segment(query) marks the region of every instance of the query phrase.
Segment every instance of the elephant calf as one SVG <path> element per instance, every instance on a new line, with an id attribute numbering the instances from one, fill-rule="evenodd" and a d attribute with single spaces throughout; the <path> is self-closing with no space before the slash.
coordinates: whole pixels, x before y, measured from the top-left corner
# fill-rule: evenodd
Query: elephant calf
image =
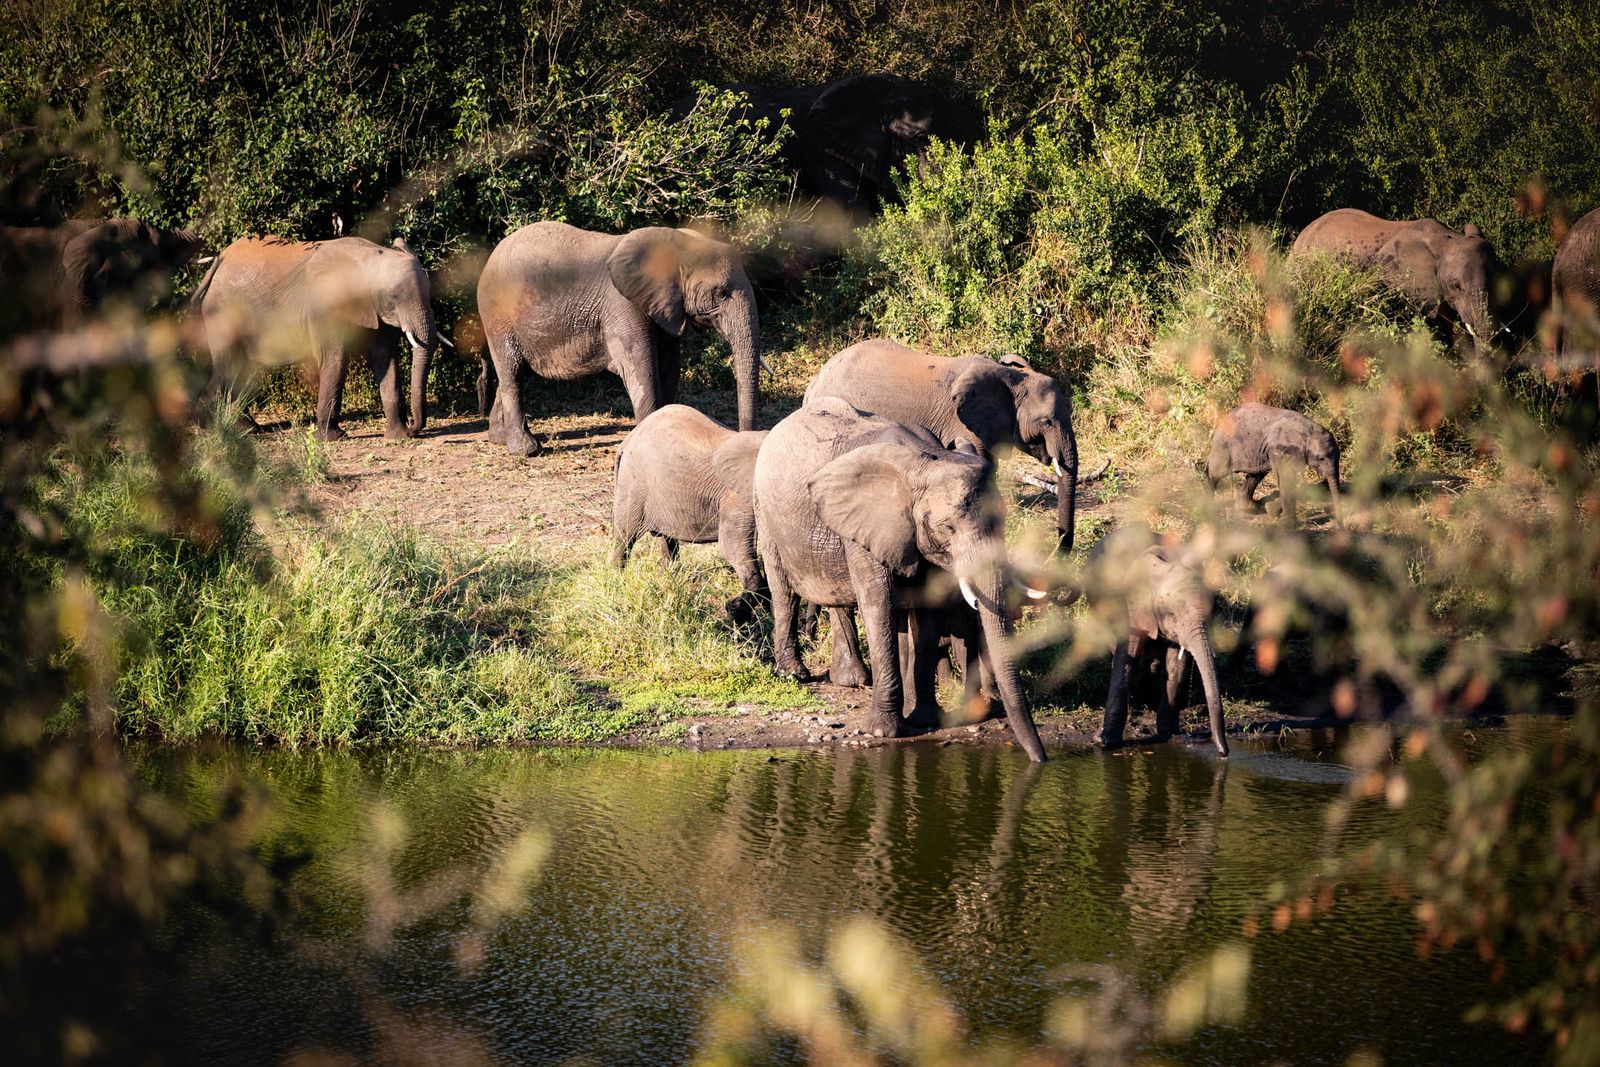
<path id="1" fill-rule="evenodd" d="M 751 501 L 751 484 L 757 454 L 767 431 L 736 432 L 689 406 L 673 404 L 660 408 L 640 422 L 621 445 L 616 462 L 613 531 L 613 563 L 623 567 L 636 540 L 646 532 L 664 537 L 669 558 L 676 555 L 678 543 L 717 543 L 721 555 L 733 568 L 746 592 L 728 603 L 724 609 L 729 620 L 739 625 L 752 619 L 755 603 L 765 599 L 767 588 L 756 557 L 754 512 Z"/>
<path id="2" fill-rule="evenodd" d="M 1309 468 L 1328 485 L 1335 522 L 1340 520 L 1340 449 L 1331 432 L 1305 416 L 1289 410 L 1252 403 L 1235 408 L 1221 419 L 1212 438 L 1206 473 L 1215 490 L 1231 475 L 1239 472 L 1245 476 L 1238 488 L 1238 506 L 1248 512 L 1256 507 L 1254 493 L 1268 472 L 1276 473 L 1284 517 L 1292 523 L 1295 518 L 1295 489 L 1303 468 Z"/>
<path id="3" fill-rule="evenodd" d="M 1157 544 L 1144 549 L 1129 561 L 1128 556 L 1139 542 L 1123 534 L 1107 540 L 1114 547 L 1100 552 L 1098 567 L 1110 589 L 1122 598 L 1119 606 L 1125 610 L 1126 636 L 1118 640 L 1101 730 L 1093 737 L 1096 743 L 1111 748 L 1121 743 L 1127 719 L 1130 694 L 1136 683 L 1154 683 L 1157 739 L 1171 738 L 1178 730 L 1178 713 L 1184 705 L 1186 658 L 1192 659 L 1203 683 L 1213 743 L 1220 756 L 1229 754 L 1215 660 L 1207 632 L 1215 601 L 1196 571 L 1180 560 L 1175 552 Z"/>

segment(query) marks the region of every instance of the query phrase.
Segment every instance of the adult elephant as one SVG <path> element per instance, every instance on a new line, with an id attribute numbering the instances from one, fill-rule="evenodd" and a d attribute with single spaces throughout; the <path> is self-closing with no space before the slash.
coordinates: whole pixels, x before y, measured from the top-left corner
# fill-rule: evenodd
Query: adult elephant
<path id="1" fill-rule="evenodd" d="M 1046 758 L 1020 686 L 1002 600 L 1005 565 L 1004 530 L 998 497 L 991 491 L 991 464 L 976 455 L 946 449 L 927 431 L 861 412 L 839 398 L 826 396 L 811 401 L 774 427 L 758 453 L 753 486 L 758 536 L 773 602 L 775 659 L 781 672 L 806 678 L 796 639 L 796 597 L 827 607 L 856 607 L 864 620 L 874 679 L 869 728 L 877 736 L 901 735 L 904 690 L 897 646 L 897 601 L 908 585 L 933 584 L 950 574 L 976 604 L 994 668 L 995 679 L 1014 737 L 1034 762 Z M 916 693 L 918 710 L 930 708 L 932 694 Z"/>
<path id="2" fill-rule="evenodd" d="M 1552 291 L 1558 326 L 1557 352 L 1564 360 L 1586 354 L 1592 358 L 1600 349 L 1600 208 L 1583 215 L 1571 228 L 1558 249 L 1552 268 Z"/>
<path id="3" fill-rule="evenodd" d="M 1478 356 L 1488 356 L 1496 331 L 1490 311 L 1490 282 L 1494 255 L 1478 228 L 1470 223 L 1460 232 L 1430 218 L 1411 220 L 1388 220 L 1354 208 L 1334 210 L 1311 222 L 1291 246 L 1294 257 L 1316 252 L 1334 256 L 1365 268 L 1376 268 L 1385 281 L 1399 290 L 1430 320 L 1459 322 L 1473 339 Z"/>
<path id="4" fill-rule="evenodd" d="M 248 375 L 251 364 L 275 365 L 315 361 L 318 377 L 315 425 L 322 440 L 336 440 L 345 436 L 338 425 L 351 351 L 364 350 L 378 387 L 388 437 L 415 437 L 426 425 L 426 382 L 433 354 L 440 343 L 449 344 L 438 332 L 431 307 L 429 276 L 401 238 L 387 248 L 358 236 L 303 243 L 270 236 L 237 240 L 220 254 L 192 297 L 191 306 L 200 310 L 213 360 L 213 383 Z M 399 389 L 400 340 L 404 337 L 413 349 L 409 422 L 403 417 Z"/>
<path id="5" fill-rule="evenodd" d="M 998 361 L 982 357 L 938 357 L 883 339 L 860 342 L 830 358 L 807 389 L 807 399 L 834 395 L 859 408 L 899 422 L 926 427 L 949 448 L 967 442 L 989 458 L 1002 444 L 1014 445 L 1059 471 L 1057 525 L 1063 552 L 1073 546 L 1079 462 L 1069 395 L 1055 379 L 1031 369 L 1021 357 L 1007 356 Z"/>
<path id="6" fill-rule="evenodd" d="M 488 349 L 500 388 L 490 411 L 489 439 L 518 455 L 532 455 L 539 447 L 524 427 L 521 397 L 514 384 L 523 365 L 542 377 L 567 381 L 608 371 L 622 378 L 638 421 L 675 400 L 679 381 L 678 339 L 689 321 L 714 329 L 732 348 L 737 383 L 740 430 L 755 429 L 761 335 L 754 294 L 734 249 L 691 230 L 651 227 L 620 235 L 595 233 L 557 222 L 540 222 L 517 230 L 493 249 L 478 282 L 478 307 Z"/>
<path id="7" fill-rule="evenodd" d="M 107 220 L 74 220 L 48 227 L 0 227 L 0 278 L 6 290 L 0 297 L 0 336 L 76 325 L 108 302 L 122 300 L 141 307 L 168 295 L 172 274 L 193 259 L 200 249 L 200 240 L 194 231 L 161 229 L 136 218 L 115 218 Z"/>

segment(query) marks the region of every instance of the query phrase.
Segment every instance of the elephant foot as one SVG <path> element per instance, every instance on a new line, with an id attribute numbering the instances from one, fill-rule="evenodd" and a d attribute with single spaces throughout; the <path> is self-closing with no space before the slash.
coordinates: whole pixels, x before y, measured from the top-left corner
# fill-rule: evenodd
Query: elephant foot
<path id="1" fill-rule="evenodd" d="M 324 442 L 336 442 L 342 440 L 347 436 L 343 430 L 336 425 L 331 424 L 324 428 L 319 428 L 317 432 L 318 439 Z"/>
<path id="2" fill-rule="evenodd" d="M 847 661 L 831 664 L 829 670 L 829 680 L 832 684 L 843 687 L 865 688 L 871 685 L 870 675 L 864 663 L 858 660 L 845 660 Z"/>
<path id="3" fill-rule="evenodd" d="M 528 436 L 521 440 L 512 440 L 507 442 L 507 449 L 514 456 L 529 458 L 540 455 L 544 450 L 544 446 L 538 438 L 532 436 Z"/>
<path id="4" fill-rule="evenodd" d="M 1124 743 L 1120 736 L 1111 737 L 1103 727 L 1093 734 L 1091 740 L 1094 745 L 1108 750 L 1118 748 Z"/>
<path id="5" fill-rule="evenodd" d="M 416 435 L 409 427 L 399 424 L 392 424 L 385 427 L 384 436 L 388 440 L 410 439 Z"/>
<path id="6" fill-rule="evenodd" d="M 748 593 L 728 600 L 717 612 L 718 620 L 735 630 L 743 630 L 753 627 L 757 621 L 756 609 Z"/>
<path id="7" fill-rule="evenodd" d="M 875 710 L 868 715 L 867 731 L 871 736 L 881 738 L 893 738 L 901 735 L 902 723 L 899 714 L 892 712 L 884 712 Z"/>
<path id="8" fill-rule="evenodd" d="M 918 703 L 910 712 L 905 721 L 910 726 L 921 729 L 939 729 L 943 723 L 943 710 L 935 701 L 927 703 Z"/>
<path id="9" fill-rule="evenodd" d="M 802 662 L 786 663 L 781 660 L 776 663 L 775 668 L 778 673 L 789 677 L 798 682 L 805 683 L 813 681 L 814 677 Z"/>

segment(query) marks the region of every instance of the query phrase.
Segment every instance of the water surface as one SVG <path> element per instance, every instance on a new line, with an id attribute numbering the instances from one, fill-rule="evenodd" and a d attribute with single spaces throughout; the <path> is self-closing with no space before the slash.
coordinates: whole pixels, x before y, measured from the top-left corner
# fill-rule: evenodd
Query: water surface
<path id="1" fill-rule="evenodd" d="M 296 753 L 237 750 L 143 756 L 144 770 L 170 792 L 196 798 L 216 776 L 241 772 L 266 782 L 282 811 L 276 838 L 309 846 L 313 858 L 295 879 L 307 933 L 243 936 L 198 916 L 185 917 L 191 964 L 159 980 L 183 1006 L 182 1047 L 197 1060 L 272 1064 L 307 1046 L 369 1052 L 393 1012 L 440 1039 L 467 1032 L 508 1062 L 660 1063 L 692 1056 L 711 1005 L 727 986 L 741 932 L 787 923 L 815 955 L 843 916 L 874 915 L 911 944 L 977 1033 L 1035 1041 L 1073 966 L 1111 963 L 1153 996 L 1190 960 L 1232 939 L 1275 880 L 1309 869 L 1325 846 L 1323 808 L 1349 776 L 1335 746 L 1284 753 L 1240 744 L 1230 761 L 1181 745 L 1111 755 L 1067 751 L 1037 768 L 1010 749 L 955 746 L 784 753 L 527 749 L 471 752 Z M 1538 1058 L 1540 1047 L 1461 1020 L 1470 1005 L 1492 994 L 1483 964 L 1465 951 L 1420 960 L 1408 906 L 1374 890 L 1346 895 L 1331 915 L 1254 939 L 1248 1019 L 1240 1026 L 1212 1026 L 1163 1054 L 1191 1063 L 1340 1063 L 1363 1047 L 1396 1064 Z M 375 798 L 393 806 L 410 829 L 396 866 L 399 885 L 415 888 L 445 870 L 483 871 L 530 826 L 548 833 L 552 851 L 527 900 L 486 941 L 476 968 L 458 967 L 457 949 L 472 914 L 457 903 L 398 933 L 370 968 L 352 969 L 370 913 L 362 887 Z M 1369 805 L 1349 831 L 1359 842 L 1394 824 L 1439 819 L 1440 787 L 1422 777 L 1403 816 Z M 1561 727 L 1525 721 L 1508 730 L 1474 731 L 1479 748 L 1518 743 L 1516 734 Z"/>

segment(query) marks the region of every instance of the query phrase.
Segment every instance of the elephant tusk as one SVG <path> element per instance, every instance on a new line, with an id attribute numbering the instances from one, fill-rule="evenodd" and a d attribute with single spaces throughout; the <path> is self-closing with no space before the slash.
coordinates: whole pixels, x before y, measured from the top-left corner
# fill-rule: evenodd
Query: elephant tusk
<path id="1" fill-rule="evenodd" d="M 206 265 L 214 261 L 217 257 L 213 255 L 198 258 L 192 261 L 194 265 Z"/>
<path id="2" fill-rule="evenodd" d="M 767 362 L 763 356 L 758 355 L 758 362 L 761 368 L 766 371 L 769 376 L 775 377 L 775 372 L 773 369 Z"/>
<path id="3" fill-rule="evenodd" d="M 1467 333 L 1476 340 L 1478 335 L 1470 323 L 1464 323 L 1465 328 Z"/>
<path id="4" fill-rule="evenodd" d="M 416 337 L 413 334 L 409 329 L 405 329 L 403 332 L 410 346 L 414 349 L 419 347 Z"/>
<path id="5" fill-rule="evenodd" d="M 1058 494 L 1058 484 L 1050 482 L 1044 479 L 1027 474 L 1020 475 L 1020 480 L 1027 484 L 1031 485 L 1044 491 L 1054 494 Z"/>
<path id="6" fill-rule="evenodd" d="M 1030 585 L 1025 581 L 1017 577 L 1013 576 L 1013 580 L 1024 592 L 1028 598 L 1036 601 L 1046 599 L 1049 595 L 1048 589 L 1038 588 Z"/>
<path id="7" fill-rule="evenodd" d="M 455 344 L 447 337 L 440 333 L 438 336 L 439 341 L 446 347 L 453 350 L 456 348 Z"/>
<path id="8" fill-rule="evenodd" d="M 1063 475 L 1058 459 L 1052 458 L 1050 465 L 1052 471 L 1057 477 L 1058 481 Z"/>
<path id="9" fill-rule="evenodd" d="M 976 594 L 967 578 L 963 577 L 958 579 L 958 583 L 963 596 L 971 609 L 978 610 L 978 599 Z"/>

